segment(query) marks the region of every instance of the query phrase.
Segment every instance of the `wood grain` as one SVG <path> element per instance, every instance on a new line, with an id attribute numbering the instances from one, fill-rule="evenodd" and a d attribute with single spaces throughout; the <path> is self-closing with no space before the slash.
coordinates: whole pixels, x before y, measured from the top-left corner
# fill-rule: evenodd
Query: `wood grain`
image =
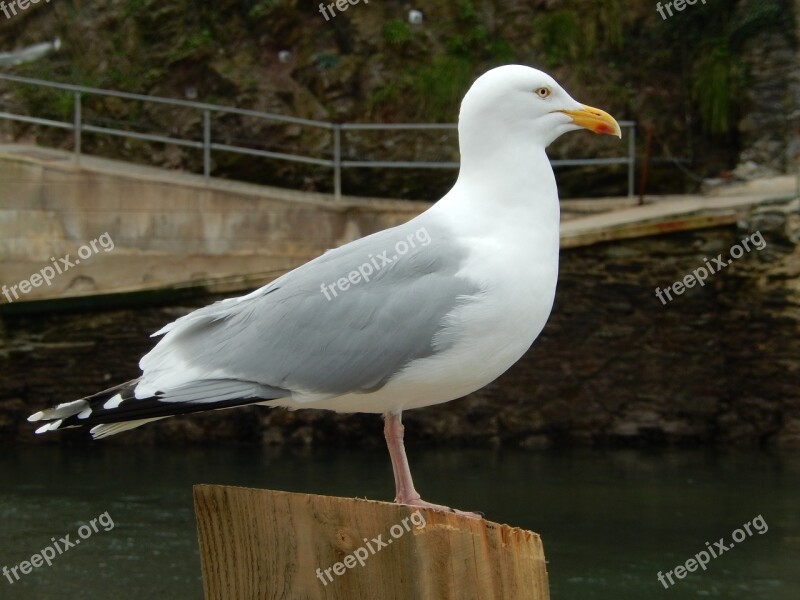
<path id="1" fill-rule="evenodd" d="M 375 600 L 549 600 L 546 566 L 541 541 L 537 534 L 514 527 L 460 517 L 453 514 L 415 509 L 383 502 L 214 485 L 196 485 L 194 499 L 206 600 L 282 599 Z"/>

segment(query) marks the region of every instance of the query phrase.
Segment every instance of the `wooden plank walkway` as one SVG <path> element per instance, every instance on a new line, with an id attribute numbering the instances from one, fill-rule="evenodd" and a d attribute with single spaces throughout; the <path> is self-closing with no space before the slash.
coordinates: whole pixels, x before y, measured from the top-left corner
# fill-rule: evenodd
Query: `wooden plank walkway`
<path id="1" fill-rule="evenodd" d="M 789 197 L 766 198 L 762 195 L 744 195 L 740 196 L 668 196 L 650 199 L 648 204 L 566 220 L 561 225 L 561 247 L 566 248 L 590 245 L 596 243 L 719 226 L 735 223 L 738 217 L 750 207 L 779 198 Z"/>

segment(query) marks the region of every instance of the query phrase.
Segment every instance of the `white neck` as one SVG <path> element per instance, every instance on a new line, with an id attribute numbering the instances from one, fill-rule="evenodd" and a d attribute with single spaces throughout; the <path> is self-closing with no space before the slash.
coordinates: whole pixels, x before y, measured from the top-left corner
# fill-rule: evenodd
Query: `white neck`
<path id="1" fill-rule="evenodd" d="M 451 215 L 450 221 L 460 228 L 475 226 L 485 231 L 494 228 L 501 231 L 512 225 L 530 229 L 531 234 L 548 231 L 558 233 L 559 211 L 558 193 L 554 175 L 545 151 L 532 145 L 522 148 L 514 144 L 495 145 L 492 153 L 464 152 L 458 178 L 453 188 L 434 208 L 443 209 Z"/>

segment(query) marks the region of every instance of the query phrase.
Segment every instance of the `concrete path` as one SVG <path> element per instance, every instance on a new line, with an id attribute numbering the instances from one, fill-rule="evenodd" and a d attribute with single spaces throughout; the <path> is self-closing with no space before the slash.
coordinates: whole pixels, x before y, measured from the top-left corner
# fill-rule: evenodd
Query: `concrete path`
<path id="1" fill-rule="evenodd" d="M 254 288 L 331 247 L 410 219 L 431 204 L 376 198 L 345 197 L 337 203 L 332 196 L 217 179 L 206 181 L 202 176 L 88 156 L 76 163 L 71 153 L 54 149 L 17 145 L 0 146 L 0 285 L 18 285 L 51 263 L 50 258 L 72 253 L 105 230 L 116 242 L 113 252 L 103 253 L 53 280 L 52 285 L 31 287 L 27 293 L 11 300 L 17 305 L 30 302 L 147 292 L 182 291 L 198 288 L 208 291 L 233 292 Z M 567 199 L 562 201 L 562 246 L 566 248 L 686 230 L 730 225 L 754 205 L 795 196 L 797 181 L 793 175 L 723 187 L 708 195 L 652 196 L 640 207 L 634 198 Z M 7 297 L 0 296 L 0 311 L 8 307 Z"/>

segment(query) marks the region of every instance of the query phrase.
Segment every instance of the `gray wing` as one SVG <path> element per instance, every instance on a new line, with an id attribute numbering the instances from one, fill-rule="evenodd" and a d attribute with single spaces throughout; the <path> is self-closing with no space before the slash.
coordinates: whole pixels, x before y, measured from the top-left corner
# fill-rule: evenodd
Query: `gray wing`
<path id="1" fill-rule="evenodd" d="M 194 380 L 213 379 L 235 379 L 286 390 L 330 395 L 379 389 L 408 362 L 445 350 L 452 341 L 434 339 L 446 315 L 479 291 L 477 285 L 457 275 L 468 250 L 455 241 L 450 231 L 420 217 L 400 226 L 385 230 L 330 251 L 247 296 L 225 300 L 193 312 L 156 333 L 166 335 L 142 361 L 144 393 L 153 393 L 188 383 L 186 379 L 175 381 L 175 369 L 188 370 Z M 366 273 L 370 264 L 373 273 L 353 284 L 347 280 L 349 273 Z M 348 281 L 347 290 L 337 286 L 331 292 L 331 283 Z"/>

